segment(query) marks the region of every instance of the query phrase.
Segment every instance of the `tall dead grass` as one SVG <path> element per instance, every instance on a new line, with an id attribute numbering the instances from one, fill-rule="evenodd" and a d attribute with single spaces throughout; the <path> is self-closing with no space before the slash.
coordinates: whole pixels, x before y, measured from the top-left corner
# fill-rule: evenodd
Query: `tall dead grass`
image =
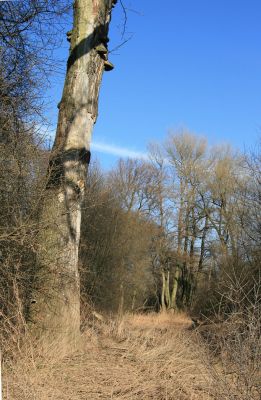
<path id="1" fill-rule="evenodd" d="M 125 358 L 132 360 L 136 363 L 137 369 L 136 381 L 130 382 L 128 376 L 129 388 L 129 393 L 135 393 L 138 395 L 132 398 L 143 399 L 210 399 L 210 394 L 211 380 L 207 370 L 206 366 L 202 360 L 202 350 L 192 338 L 188 329 L 191 325 L 191 321 L 186 314 L 153 313 L 145 315 L 125 315 L 119 323 L 113 322 L 106 328 L 109 329 L 107 336 L 113 338 L 126 349 Z M 121 398 L 131 398 L 126 396 Z"/>
<path id="2" fill-rule="evenodd" d="M 258 399 L 258 389 L 253 385 L 251 391 L 245 392 L 242 377 L 227 361 L 225 365 L 223 352 L 229 351 L 223 347 L 221 353 L 212 355 L 209 347 L 200 341 L 196 332 L 190 330 L 191 320 L 184 314 L 160 314 L 152 313 L 147 315 L 135 315 L 127 314 L 120 318 L 98 318 L 91 314 L 85 324 L 85 329 L 77 348 L 65 355 L 55 343 L 44 354 L 39 343 L 31 342 L 29 335 L 18 352 L 4 361 L 4 400 L 11 400 L 94 400 L 99 399 L 172 400 L 237 400 Z M 247 369 L 251 361 L 251 356 L 247 365 L 241 367 Z"/>
<path id="3" fill-rule="evenodd" d="M 28 343 L 20 354 L 4 363 L 4 399 L 29 400 L 39 399 L 43 400 L 52 399 L 70 400 L 83 399 L 130 399 L 209 399 L 210 381 L 207 369 L 200 357 L 201 350 L 199 346 L 194 343 L 186 329 L 190 324 L 190 320 L 184 315 L 151 314 L 146 316 L 142 315 L 126 315 L 121 319 L 110 319 L 105 322 L 90 319 L 89 324 L 82 336 L 81 345 L 70 355 L 64 356 L 53 347 L 43 355 L 36 344 Z"/>
<path id="4" fill-rule="evenodd" d="M 207 325 L 198 328 L 199 332 L 204 339 L 204 345 L 207 346 L 209 353 L 212 357 L 209 364 L 209 372 L 213 378 L 213 392 L 216 399 L 232 400 L 261 399 L 261 317 L 260 298 L 261 283 L 260 279 L 255 281 L 253 285 L 249 285 L 248 276 L 243 283 L 236 274 L 227 284 L 227 293 L 224 293 L 223 298 L 227 311 L 218 314 L 214 317 L 214 321 L 209 320 Z"/>

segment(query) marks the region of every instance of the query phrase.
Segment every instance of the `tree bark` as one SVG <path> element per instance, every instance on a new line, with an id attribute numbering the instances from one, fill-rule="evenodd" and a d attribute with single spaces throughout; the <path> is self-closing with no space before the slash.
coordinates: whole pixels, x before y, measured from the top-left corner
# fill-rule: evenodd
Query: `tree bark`
<path id="1" fill-rule="evenodd" d="M 59 115 L 55 141 L 51 154 L 49 165 L 46 189 L 41 210 L 38 260 L 37 261 L 38 271 L 37 275 L 38 289 L 32 304 L 31 315 L 34 326 L 41 335 L 45 333 L 52 336 L 57 335 L 67 340 L 73 340 L 80 332 L 80 297 L 78 265 L 78 249 L 80 237 L 81 213 L 81 205 L 84 195 L 86 175 L 90 157 L 90 144 L 93 126 L 97 118 L 98 100 L 99 89 L 107 55 L 96 50 L 100 44 L 107 44 L 107 35 L 112 5 L 116 0 L 74 0 L 74 17 L 73 30 L 67 34 L 71 44 L 62 99 L 59 105 Z"/>
<path id="2" fill-rule="evenodd" d="M 183 236 L 184 210 L 184 183 L 182 179 L 180 179 L 180 205 L 178 215 L 178 233 L 177 254 L 177 263 L 173 281 L 173 284 L 171 294 L 171 308 L 175 310 L 177 307 L 177 298 L 178 288 L 180 276 L 181 261 L 182 243 Z"/>
<path id="3" fill-rule="evenodd" d="M 189 224 L 190 208 L 190 204 L 189 199 L 187 194 L 187 204 L 185 212 L 185 218 L 184 225 L 185 223 L 184 230 L 184 238 L 183 255 L 182 276 L 182 285 L 181 300 L 184 305 L 185 301 L 185 298 L 187 294 L 188 287 L 189 281 L 188 283 L 189 275 L 188 267 L 187 263 L 188 255 L 189 234 Z M 188 191 L 187 187 L 186 189 L 186 193 Z"/>
<path id="4" fill-rule="evenodd" d="M 174 275 L 173 286 L 171 296 L 171 308 L 175 310 L 177 307 L 177 296 L 178 286 L 180 274 L 180 267 L 178 266 L 177 265 L 176 270 Z"/>
<path id="5" fill-rule="evenodd" d="M 162 269 L 161 273 L 162 277 L 162 283 L 161 300 L 161 311 L 165 312 L 166 310 L 165 298 L 166 286 L 166 281 L 165 272 L 163 268 Z"/>
<path id="6" fill-rule="evenodd" d="M 118 318 L 121 319 L 123 315 L 124 307 L 124 288 L 123 283 L 121 283 L 120 288 L 120 296 L 119 301 L 118 314 Z"/>
<path id="7" fill-rule="evenodd" d="M 191 237 L 190 241 L 189 262 L 188 276 L 189 284 L 186 302 L 187 307 L 190 308 L 193 302 L 193 296 L 195 292 L 196 288 L 195 269 L 195 261 L 194 257 L 195 249 L 195 244 L 197 233 L 197 228 L 195 214 L 195 197 L 194 190 L 192 194 L 191 209 Z"/>
<path id="8" fill-rule="evenodd" d="M 171 304 L 170 293 L 170 272 L 168 269 L 167 274 L 165 288 L 165 294 L 167 309 L 169 309 Z"/>
<path id="9" fill-rule="evenodd" d="M 136 298 L 137 292 L 135 288 L 134 290 L 132 299 L 132 303 L 131 310 L 133 313 L 135 309 Z"/>

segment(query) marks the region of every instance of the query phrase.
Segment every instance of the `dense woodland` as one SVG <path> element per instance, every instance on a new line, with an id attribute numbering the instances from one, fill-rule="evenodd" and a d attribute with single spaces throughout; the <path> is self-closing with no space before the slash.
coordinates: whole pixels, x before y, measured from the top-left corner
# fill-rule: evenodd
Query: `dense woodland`
<path id="1" fill-rule="evenodd" d="M 79 261 L 82 331 L 90 313 L 94 309 L 105 315 L 120 315 L 127 312 L 142 313 L 167 311 L 174 313 L 183 310 L 194 318 L 224 321 L 232 317 L 246 326 L 248 331 L 255 327 L 254 340 L 258 338 L 259 304 L 260 300 L 261 170 L 260 144 L 242 153 L 228 145 L 210 146 L 205 138 L 183 129 L 168 133 L 162 143 L 148 143 L 147 157 L 143 159 L 120 159 L 115 167 L 109 171 L 102 171 L 97 160 L 92 160 L 86 178 L 86 188 L 83 200 Z M 0 165 L 0 332 L 2 344 L 23 333 L 32 320 L 31 307 L 35 300 L 35 293 L 42 290 L 38 279 L 39 261 L 38 254 L 43 251 L 42 233 L 48 231 L 49 221 L 39 217 L 48 179 L 47 171 L 50 149 L 44 130 L 44 104 L 42 95 L 49 69 L 52 65 L 51 51 L 57 43 L 63 20 L 68 13 L 68 4 L 49 1 L 0 3 Z"/>

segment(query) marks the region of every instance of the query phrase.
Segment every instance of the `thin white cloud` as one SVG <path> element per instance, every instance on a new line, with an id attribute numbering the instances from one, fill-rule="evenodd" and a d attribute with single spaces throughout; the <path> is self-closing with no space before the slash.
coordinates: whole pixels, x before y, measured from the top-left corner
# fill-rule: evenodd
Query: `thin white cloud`
<path id="1" fill-rule="evenodd" d="M 148 154 L 144 152 L 136 151 L 126 148 L 109 144 L 107 144 L 99 142 L 92 142 L 91 145 L 91 149 L 96 151 L 99 152 L 108 154 L 121 157 L 132 158 L 147 160 L 149 159 Z"/>

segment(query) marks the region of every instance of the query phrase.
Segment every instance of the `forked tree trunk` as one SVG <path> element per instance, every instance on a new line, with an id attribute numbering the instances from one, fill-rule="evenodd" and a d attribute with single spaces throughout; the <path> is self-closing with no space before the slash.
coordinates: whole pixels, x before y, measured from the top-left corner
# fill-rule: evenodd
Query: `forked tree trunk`
<path id="1" fill-rule="evenodd" d="M 49 165 L 47 185 L 42 206 L 40 221 L 40 243 L 38 257 L 38 288 L 33 301 L 31 313 L 36 331 L 53 336 L 57 335 L 67 340 L 73 339 L 78 335 L 80 328 L 80 303 L 78 261 L 78 249 L 80 237 L 81 213 L 81 205 L 84 193 L 86 176 L 90 155 L 90 144 L 93 126 L 97 118 L 98 96 L 103 70 L 108 67 L 106 48 L 111 9 L 116 0 L 74 0 L 74 19 L 73 30 L 67 34 L 69 40 L 71 44 L 62 99 L 59 105 L 59 115 L 55 141 L 52 151 Z"/>

